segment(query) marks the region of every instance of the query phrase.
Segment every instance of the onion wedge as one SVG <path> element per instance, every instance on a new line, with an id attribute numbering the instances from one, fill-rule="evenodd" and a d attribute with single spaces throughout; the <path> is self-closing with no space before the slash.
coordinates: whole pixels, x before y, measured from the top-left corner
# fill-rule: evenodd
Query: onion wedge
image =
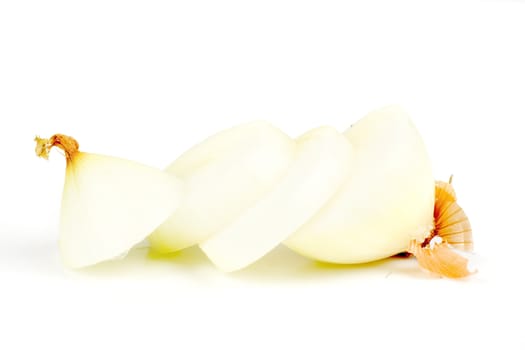
<path id="1" fill-rule="evenodd" d="M 51 148 L 58 147 L 64 151 L 67 163 L 61 210 L 59 246 L 64 264 L 72 268 L 80 268 L 125 255 L 133 246 L 141 242 L 158 226 L 178 208 L 181 194 L 181 183 L 176 177 L 157 169 L 128 160 L 102 155 L 86 153 L 78 151 L 78 143 L 69 136 L 58 134 L 48 139 L 35 138 L 37 155 L 47 159 Z"/>

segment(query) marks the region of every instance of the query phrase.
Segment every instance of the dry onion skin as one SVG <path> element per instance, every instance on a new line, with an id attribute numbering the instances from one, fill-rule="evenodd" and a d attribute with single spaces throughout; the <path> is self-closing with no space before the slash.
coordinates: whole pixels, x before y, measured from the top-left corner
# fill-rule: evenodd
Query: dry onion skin
<path id="1" fill-rule="evenodd" d="M 162 172 L 130 161 L 79 152 L 76 141 L 64 135 L 56 135 L 47 140 L 37 138 L 37 155 L 46 158 L 50 149 L 55 146 L 65 150 L 67 166 L 61 217 L 61 250 L 67 265 L 74 267 L 82 267 L 120 255 L 150 234 L 151 249 L 161 253 L 169 253 L 197 244 L 217 267 L 228 272 L 245 268 L 282 243 L 301 255 L 320 261 L 344 264 L 371 262 L 408 251 L 416 257 L 421 268 L 437 275 L 452 278 L 465 277 L 472 273 L 467 260 L 458 250 L 472 251 L 472 230 L 468 219 L 459 205 L 451 182 L 434 181 L 430 160 L 423 141 L 408 115 L 399 107 L 393 106 L 371 112 L 342 134 L 331 127 L 315 128 L 294 140 L 266 122 L 252 122 L 219 132 L 187 151 Z"/>
<path id="2" fill-rule="evenodd" d="M 434 213 L 434 226 L 428 237 L 422 243 L 415 240 L 411 241 L 408 251 L 414 255 L 423 269 L 438 275 L 453 278 L 460 278 L 465 277 L 475 272 L 469 265 L 469 260 L 453 250 L 456 249 L 467 251 L 472 251 L 473 245 L 471 224 L 463 209 L 458 205 L 455 191 L 452 186 L 452 176 L 448 183 L 440 181 L 436 181 L 436 191 Z"/>
<path id="3" fill-rule="evenodd" d="M 178 208 L 181 196 L 182 184 L 177 178 L 157 169 L 128 160 L 102 155 L 80 152 L 77 141 L 73 137 L 57 134 L 47 139 L 36 137 L 36 154 L 47 160 L 51 149 L 56 147 L 62 150 L 66 159 L 66 172 L 62 200 L 59 233 L 59 243 L 62 259 L 65 265 L 72 268 L 80 268 L 125 255 L 133 246 L 141 242 Z"/>

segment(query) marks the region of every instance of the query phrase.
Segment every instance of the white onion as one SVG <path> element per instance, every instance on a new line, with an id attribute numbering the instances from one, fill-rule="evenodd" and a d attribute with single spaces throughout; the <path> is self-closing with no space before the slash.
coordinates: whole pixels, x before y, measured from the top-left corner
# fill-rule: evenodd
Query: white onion
<path id="1" fill-rule="evenodd" d="M 357 263 L 371 261 L 387 257 L 407 250 L 412 239 L 423 240 L 433 227 L 434 185 L 430 161 L 422 139 L 408 116 L 399 107 L 391 107 L 372 112 L 344 133 L 353 147 L 355 155 L 355 162 L 345 184 L 323 209 L 313 216 L 311 220 L 285 242 L 288 247 L 301 254 L 317 260 L 338 263 Z"/>
<path id="2" fill-rule="evenodd" d="M 63 135 L 55 135 L 49 140 L 37 138 L 37 154 L 46 159 L 50 149 L 55 146 L 62 148 L 65 152 L 67 163 L 61 210 L 59 243 L 63 261 L 66 266 L 76 268 L 92 265 L 107 260 L 123 256 L 135 245 L 141 242 L 159 225 L 178 208 L 181 192 L 181 183 L 177 178 L 157 169 L 131 161 L 108 156 L 79 152 L 77 143 L 73 138 Z"/>
<path id="3" fill-rule="evenodd" d="M 300 254 L 317 260 L 335 263 L 362 263 L 384 258 L 406 251 L 414 254 L 423 268 L 448 277 L 463 277 L 469 274 L 468 261 L 455 253 L 452 248 L 472 249 L 472 238 L 469 220 L 457 203 L 451 183 L 434 182 L 430 161 L 422 139 L 407 114 L 399 107 L 388 107 L 371 113 L 342 134 L 330 127 L 322 127 L 309 131 L 294 141 L 270 124 L 259 121 L 238 126 L 221 132 L 205 140 L 182 155 L 163 172 L 127 160 L 79 152 L 75 139 L 58 134 L 47 140 L 37 138 L 37 155 L 47 158 L 50 147 L 57 146 L 65 151 L 67 166 L 60 226 L 60 246 L 65 263 L 72 267 L 82 267 L 121 255 L 154 231 L 149 238 L 152 248 L 160 252 L 171 252 L 197 244 L 216 266 L 225 271 L 239 270 L 258 260 L 281 243 Z"/>
<path id="4" fill-rule="evenodd" d="M 254 205 L 248 208 L 229 225 L 213 235 L 206 241 L 199 246 L 215 264 L 224 271 L 232 271 L 240 269 L 252 263 L 267 253 L 292 234 L 322 208 L 325 204 L 339 189 L 341 185 L 348 175 L 351 165 L 352 157 L 351 146 L 343 135 L 329 127 L 323 127 L 308 132 L 297 140 L 296 152 L 294 160 L 285 177 L 280 180 L 269 193 L 264 196 Z"/>
<path id="5" fill-rule="evenodd" d="M 279 179 L 283 177 L 294 157 L 295 142 L 278 129 L 265 122 L 258 121 L 239 126 L 220 132 L 187 151 L 165 170 L 181 179 L 185 182 L 185 196 L 178 211 L 173 215 L 151 235 L 150 241 L 154 249 L 161 252 L 171 252 L 202 242 L 237 218 L 246 208 L 251 206 L 275 186 Z"/>

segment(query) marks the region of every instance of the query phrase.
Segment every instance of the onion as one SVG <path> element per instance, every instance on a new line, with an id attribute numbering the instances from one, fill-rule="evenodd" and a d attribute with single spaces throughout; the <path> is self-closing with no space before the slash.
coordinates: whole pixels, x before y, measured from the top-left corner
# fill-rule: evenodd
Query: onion
<path id="1" fill-rule="evenodd" d="M 345 137 L 334 129 L 329 127 L 323 127 L 313 130 L 298 138 L 295 157 L 287 173 L 268 194 L 263 197 L 254 205 L 246 209 L 235 221 L 212 236 L 200 246 L 209 258 L 221 269 L 225 271 L 232 271 L 240 269 L 252 263 L 263 256 L 296 231 L 324 206 L 329 199 L 337 192 L 349 173 L 353 156 L 350 144 Z"/>
<path id="2" fill-rule="evenodd" d="M 251 206 L 275 186 L 284 175 L 294 156 L 295 142 L 278 129 L 265 122 L 258 121 L 239 126 L 220 132 L 187 151 L 165 170 L 185 181 L 185 195 L 179 209 L 150 236 L 151 247 L 160 252 L 169 252 L 179 250 L 202 242 L 237 218 L 246 208 Z"/>
<path id="3" fill-rule="evenodd" d="M 300 254 L 316 260 L 334 263 L 364 263 L 406 252 L 414 254 L 423 269 L 439 275 L 454 278 L 465 277 L 471 273 L 468 260 L 456 250 L 472 250 L 472 232 L 469 220 L 459 205 L 451 182 L 434 181 L 429 157 L 421 137 L 407 114 L 398 107 L 388 107 L 370 113 L 342 134 L 330 127 L 316 128 L 293 140 L 271 125 L 260 121 L 241 125 L 218 133 L 184 153 L 163 172 L 128 160 L 79 152 L 77 143 L 73 138 L 58 134 L 48 140 L 37 138 L 37 155 L 47 158 L 50 149 L 55 146 L 64 150 L 67 163 L 60 226 L 60 246 L 65 263 L 72 267 L 83 267 L 122 255 L 153 232 L 149 238 L 152 248 L 163 253 L 176 251 L 197 244 L 216 266 L 225 271 L 239 270 L 255 262 L 281 243 Z"/>
<path id="4" fill-rule="evenodd" d="M 63 192 L 60 223 L 60 237 L 59 242 L 62 258 L 65 265 L 72 268 L 78 268 L 96 264 L 102 261 L 123 256 L 135 245 L 141 242 L 159 225 L 178 208 L 181 194 L 181 183 L 177 178 L 157 169 L 128 160 L 78 151 L 78 144 L 72 137 L 57 134 L 48 139 L 36 138 L 36 155 L 47 159 L 51 148 L 58 147 L 63 150 L 67 161 L 65 181 Z"/>
<path id="5" fill-rule="evenodd" d="M 317 260 L 335 263 L 361 263 L 385 258 L 407 250 L 412 239 L 423 240 L 433 228 L 434 184 L 430 160 L 421 137 L 405 112 L 397 107 L 389 107 L 371 113 L 358 122 L 345 132 L 346 137 L 353 147 L 355 158 L 352 170 L 340 191 L 331 199 L 327 205 L 289 239 L 284 244 L 301 254 Z"/>

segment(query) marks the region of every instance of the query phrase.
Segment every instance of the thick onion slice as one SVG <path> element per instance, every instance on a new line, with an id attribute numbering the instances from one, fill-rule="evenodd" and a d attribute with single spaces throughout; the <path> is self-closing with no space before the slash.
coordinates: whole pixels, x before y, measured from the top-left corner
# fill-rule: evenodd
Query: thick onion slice
<path id="1" fill-rule="evenodd" d="M 340 191 L 305 225 L 284 243 L 293 250 L 308 257 L 318 260 L 335 263 L 359 263 L 382 259 L 407 250 L 411 239 L 423 240 L 433 228 L 434 184 L 430 160 L 421 137 L 406 113 L 398 107 L 387 107 L 368 114 L 344 133 L 353 147 L 355 158 L 351 173 Z"/>
<path id="2" fill-rule="evenodd" d="M 169 252 L 179 250 L 201 242 L 230 223 L 241 214 L 244 209 L 251 206 L 272 188 L 286 172 L 293 158 L 295 150 L 295 142 L 278 129 L 265 122 L 257 121 L 239 126 L 218 133 L 186 152 L 167 168 L 167 172 L 176 176 L 183 180 L 185 185 L 185 194 L 179 210 L 175 213 L 154 232 L 150 239 L 153 249 L 162 252 Z"/>
<path id="3" fill-rule="evenodd" d="M 56 135 L 48 140 L 37 138 L 37 154 L 46 158 L 50 148 L 56 146 L 64 149 L 67 162 L 65 181 L 62 200 L 59 244 L 63 260 L 66 266 L 76 268 L 88 266 L 126 254 L 132 247 L 145 239 L 149 234 L 178 208 L 181 194 L 181 183 L 177 178 L 162 171 L 133 161 L 101 155 L 79 152 L 78 145 L 74 139 L 64 135 Z"/>
<path id="4" fill-rule="evenodd" d="M 352 149 L 350 144 L 345 137 L 334 129 L 329 127 L 323 127 L 313 130 L 300 137 L 297 141 L 295 157 L 288 172 L 271 191 L 252 206 L 246 209 L 235 221 L 199 245 L 209 258 L 221 269 L 225 271 L 234 271 L 249 265 L 263 256 L 296 231 L 324 206 L 329 199 L 338 191 L 349 173 L 353 158 Z"/>

